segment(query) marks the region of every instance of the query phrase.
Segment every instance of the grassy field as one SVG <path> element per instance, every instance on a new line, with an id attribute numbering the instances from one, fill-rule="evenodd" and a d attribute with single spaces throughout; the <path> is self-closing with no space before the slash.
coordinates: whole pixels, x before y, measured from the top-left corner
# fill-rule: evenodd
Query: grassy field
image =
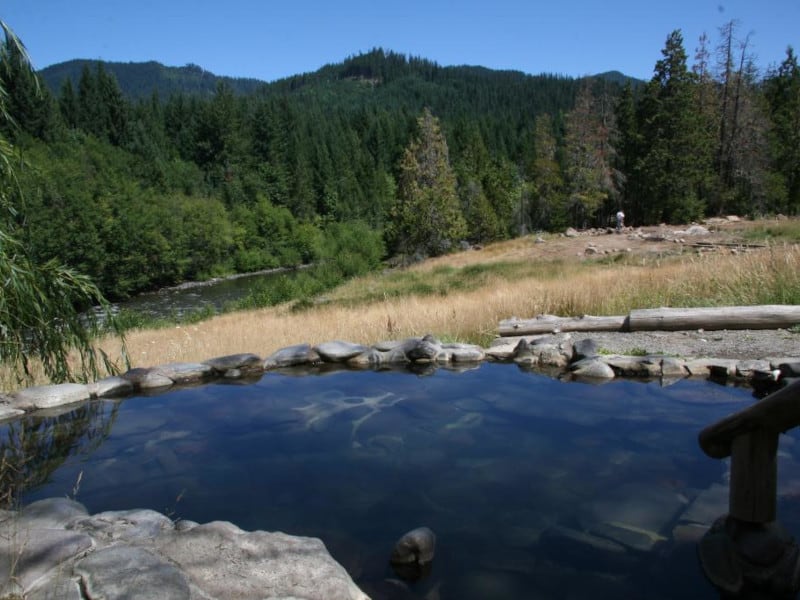
<path id="1" fill-rule="evenodd" d="M 719 252 L 702 255 L 693 252 L 656 254 L 622 251 L 596 258 L 579 257 L 571 245 L 549 254 L 542 249 L 567 243 L 561 238 L 550 238 L 538 245 L 531 236 L 435 259 L 401 270 L 392 270 L 353 280 L 310 302 L 294 302 L 268 308 L 224 314 L 200 322 L 153 329 L 132 330 L 127 333 L 127 349 L 132 366 L 149 366 L 179 361 L 199 361 L 216 356 L 244 352 L 266 356 L 279 348 L 305 342 L 313 344 L 338 339 L 367 344 L 386 339 L 397 339 L 430 333 L 444 340 L 486 344 L 494 337 L 499 321 L 514 316 L 529 318 L 543 313 L 564 316 L 625 314 L 631 309 L 665 306 L 680 307 L 800 303 L 800 246 L 796 245 L 800 231 L 796 221 L 747 228 L 747 240 L 768 241 L 765 249 L 743 253 Z M 6 370 L 0 373 L 0 389 L 11 390 L 18 384 Z M 119 354 L 119 342 L 105 338 L 100 345 L 111 357 Z M 45 383 L 39 374 L 36 383 Z"/>

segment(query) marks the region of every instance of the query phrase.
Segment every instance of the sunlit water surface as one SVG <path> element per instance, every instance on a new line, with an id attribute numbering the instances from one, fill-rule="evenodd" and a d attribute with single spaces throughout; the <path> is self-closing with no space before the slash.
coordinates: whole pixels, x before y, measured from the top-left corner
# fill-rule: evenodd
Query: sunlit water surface
<path id="1" fill-rule="evenodd" d="M 699 570 L 693 544 L 675 539 L 696 496 L 726 486 L 728 463 L 706 457 L 697 446 L 697 433 L 705 426 L 753 401 L 751 390 L 686 379 L 665 387 L 656 382 L 619 381 L 599 386 L 562 382 L 509 365 L 488 364 L 462 373 L 440 369 L 424 376 L 403 372 L 335 372 L 322 375 L 271 373 L 249 384 L 213 384 L 116 402 L 99 402 L 59 417 L 38 423 L 40 438 L 60 430 L 58 441 L 39 453 L 42 484 L 24 495 L 24 501 L 74 494 L 91 512 L 149 507 L 181 520 L 229 520 L 245 529 L 277 530 L 321 538 L 335 557 L 375 600 L 388 597 L 472 600 L 591 598 L 717 598 Z M 387 563 L 392 544 L 404 532 L 425 524 L 437 533 L 436 557 L 430 575 L 414 584 L 397 584 Z M 621 554 L 567 543 L 557 531 L 602 532 L 609 523 L 644 531 L 656 542 L 650 550 L 628 548 Z M 792 531 L 797 531 L 800 478 L 794 434 L 781 438 L 779 518 Z"/>

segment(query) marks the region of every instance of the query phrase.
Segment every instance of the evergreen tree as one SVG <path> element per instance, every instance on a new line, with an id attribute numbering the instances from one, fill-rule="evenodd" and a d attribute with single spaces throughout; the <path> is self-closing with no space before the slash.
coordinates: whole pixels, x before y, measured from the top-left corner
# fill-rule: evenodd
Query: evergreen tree
<path id="1" fill-rule="evenodd" d="M 638 128 L 636 110 L 636 102 L 631 84 L 629 82 L 623 89 L 616 102 L 615 109 L 616 132 L 614 141 L 617 148 L 617 152 L 613 162 L 615 170 L 619 175 L 618 182 L 620 193 L 620 202 L 616 208 L 625 212 L 627 216 L 626 221 L 631 224 L 641 220 L 637 204 L 634 199 L 640 196 L 636 189 L 637 179 L 630 176 L 639 160 L 641 144 Z"/>
<path id="2" fill-rule="evenodd" d="M 785 191 L 785 200 L 777 204 L 777 210 L 787 210 L 794 214 L 800 213 L 800 69 L 797 58 L 791 45 L 787 49 L 785 58 L 775 72 L 771 73 L 765 83 L 765 93 L 768 104 L 771 123 L 771 142 L 773 159 L 780 182 L 774 187 Z"/>
<path id="3" fill-rule="evenodd" d="M 390 235 L 398 251 L 406 255 L 421 253 L 425 255 L 439 255 L 453 248 L 453 244 L 464 237 L 467 227 L 460 209 L 456 188 L 456 179 L 450 164 L 448 146 L 437 118 L 426 108 L 417 121 L 417 134 L 407 147 L 399 165 L 399 185 L 397 202 L 393 208 Z"/>
<path id="4" fill-rule="evenodd" d="M 69 128 L 74 128 L 78 127 L 79 119 L 79 109 L 78 100 L 75 94 L 71 79 L 67 78 L 62 85 L 58 99 L 58 105 L 64 124 Z"/>
<path id="5" fill-rule="evenodd" d="M 56 116 L 53 100 L 47 88 L 40 85 L 37 75 L 29 67 L 25 58 L 25 49 L 7 39 L 0 47 L 0 84 L 5 91 L 4 103 L 8 114 L 13 115 L 14 120 L 13 124 L 7 121 L 3 124 L 5 135 L 14 137 L 19 130 L 43 140 L 51 140 L 56 127 Z"/>
<path id="6" fill-rule="evenodd" d="M 613 151 L 611 144 L 611 138 L 613 123 L 594 97 L 588 83 L 579 91 L 573 110 L 566 115 L 566 133 L 564 145 L 564 160 L 568 191 L 568 208 L 571 213 L 573 225 L 585 226 L 592 221 L 603 203 L 617 191 L 612 169 Z"/>
<path id="7" fill-rule="evenodd" d="M 557 158 L 557 144 L 553 129 L 553 120 L 548 114 L 541 114 L 536 118 L 534 135 L 535 143 L 535 154 L 531 170 L 531 194 L 530 219 L 532 228 L 550 230 L 566 226 L 566 208 L 564 194 L 564 183 L 560 167 Z"/>
<path id="8" fill-rule="evenodd" d="M 634 201 L 644 222 L 688 222 L 702 217 L 705 207 L 704 185 L 711 169 L 711 157 L 707 156 L 698 132 L 702 130 L 696 108 L 694 91 L 695 75 L 688 70 L 682 35 L 677 29 L 668 36 L 661 58 L 656 64 L 654 76 L 648 84 L 638 108 L 637 118 L 643 151 L 631 175 L 637 179 L 635 187 L 638 196 Z"/>

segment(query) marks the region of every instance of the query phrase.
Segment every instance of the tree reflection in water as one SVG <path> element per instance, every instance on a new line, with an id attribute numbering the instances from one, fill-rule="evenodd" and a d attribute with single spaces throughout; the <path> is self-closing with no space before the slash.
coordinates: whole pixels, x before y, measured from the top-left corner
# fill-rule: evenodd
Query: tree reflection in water
<path id="1" fill-rule="evenodd" d="M 54 416 L 29 416 L 5 425 L 0 431 L 0 507 L 5 508 L 17 506 L 23 493 L 48 481 L 52 473 L 72 455 L 89 454 L 107 438 L 118 415 L 120 404 L 94 401 Z"/>

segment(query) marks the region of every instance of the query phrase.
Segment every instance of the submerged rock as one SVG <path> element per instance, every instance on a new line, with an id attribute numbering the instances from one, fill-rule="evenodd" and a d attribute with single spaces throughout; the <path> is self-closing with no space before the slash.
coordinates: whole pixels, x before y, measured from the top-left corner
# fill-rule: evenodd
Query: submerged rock
<path id="1" fill-rule="evenodd" d="M 427 577 L 431 571 L 431 566 L 435 551 L 436 537 L 432 530 L 426 527 L 419 527 L 404 534 L 396 543 L 391 553 L 390 562 L 396 575 L 405 581 L 416 581 Z"/>
<path id="2" fill-rule="evenodd" d="M 415 563 L 420 564 L 431 562 L 433 560 L 435 552 L 436 536 L 430 528 L 426 527 L 419 527 L 404 534 L 395 544 L 389 561 L 393 564 Z"/>

